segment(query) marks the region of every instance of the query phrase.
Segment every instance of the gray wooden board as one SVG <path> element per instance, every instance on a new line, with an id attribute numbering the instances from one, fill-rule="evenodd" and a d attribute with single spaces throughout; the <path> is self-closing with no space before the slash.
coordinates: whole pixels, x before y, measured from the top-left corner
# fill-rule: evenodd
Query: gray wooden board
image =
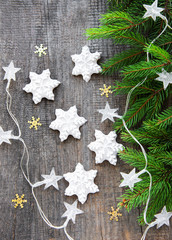
<path id="1" fill-rule="evenodd" d="M 115 167 L 106 162 L 95 166 L 95 155 L 86 147 L 94 138 L 94 130 L 98 129 L 107 134 L 113 128 L 110 120 L 100 124 L 101 116 L 96 110 L 105 107 L 106 97 L 101 97 L 99 89 L 105 83 L 110 86 L 120 76 L 108 77 L 93 74 L 91 81 L 87 83 L 80 77 L 74 77 L 71 73 L 74 66 L 70 56 L 81 51 L 82 46 L 86 44 L 90 46 L 91 51 L 102 51 L 101 62 L 121 51 L 121 47 L 113 45 L 112 41 L 104 40 L 87 41 L 84 35 L 85 29 L 98 26 L 100 15 L 106 11 L 106 0 L 100 0 L 4 0 L 0 0 L 1 21 L 0 28 L 0 94 L 1 98 L 0 105 L 0 124 L 4 130 L 13 130 L 17 134 L 16 127 L 8 115 L 6 108 L 6 95 L 5 91 L 6 81 L 2 81 L 4 74 L 1 66 L 6 66 L 13 60 L 16 67 L 20 67 L 21 71 L 17 73 L 17 81 L 12 83 L 10 89 L 13 99 L 12 110 L 18 120 L 21 127 L 23 137 L 28 147 L 30 155 L 29 171 L 32 183 L 41 180 L 41 174 L 48 174 L 53 166 L 58 175 L 73 171 L 77 163 L 81 162 L 86 170 L 97 169 L 98 173 L 95 182 L 100 187 L 100 192 L 96 194 L 90 194 L 86 203 L 78 206 L 86 213 L 77 217 L 76 224 L 70 223 L 67 230 L 75 240 L 86 240 L 90 239 L 99 240 L 139 240 L 144 230 L 137 224 L 138 209 L 128 214 L 125 210 L 121 211 L 123 215 L 118 222 L 110 221 L 107 211 L 118 203 L 117 198 L 122 194 L 123 189 L 119 188 L 120 179 L 120 171 L 129 171 L 129 167 L 119 160 Z M 63 230 L 56 231 L 47 226 L 41 218 L 31 193 L 30 188 L 22 174 L 19 164 L 23 149 L 22 144 L 13 140 L 11 145 L 3 143 L 0 147 L 0 218 L 1 240 L 66 240 Z M 49 129 L 50 122 L 55 119 L 55 108 L 61 108 L 66 110 L 73 105 L 77 106 L 79 115 L 84 117 L 89 121 L 81 128 L 82 136 L 81 141 L 70 137 L 62 144 L 59 139 L 59 132 Z M 77 198 L 64 196 L 64 190 L 69 184 L 62 179 L 59 184 L 60 191 L 50 188 L 44 191 L 42 186 L 36 190 L 36 195 L 46 215 L 53 224 L 59 225 L 65 221 L 61 217 L 65 210 L 63 201 L 71 203 Z M 42 100 L 38 105 L 33 105 L 32 94 L 26 94 L 22 89 L 29 81 L 29 71 L 40 73 L 48 67 L 51 72 L 51 77 L 60 81 L 61 85 L 55 89 L 55 101 Z M 147 239 L 155 240 L 170 239 L 171 228 L 163 227 L 158 230 L 154 228 L 149 231 Z M 125 103 L 125 96 L 110 96 L 108 100 L 112 107 L 119 107 L 119 113 L 123 114 Z M 25 195 L 27 202 L 23 209 L 15 209 L 11 201 L 16 193 Z M 40 117 L 42 125 L 38 131 L 30 130 L 28 123 L 32 116 Z M 48 47 L 48 54 L 41 58 L 34 54 L 35 46 L 42 43 Z"/>

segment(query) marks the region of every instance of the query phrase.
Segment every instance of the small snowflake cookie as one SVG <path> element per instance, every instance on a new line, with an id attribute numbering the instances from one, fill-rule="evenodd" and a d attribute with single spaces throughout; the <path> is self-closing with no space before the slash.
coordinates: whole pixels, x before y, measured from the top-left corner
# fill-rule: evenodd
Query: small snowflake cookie
<path id="1" fill-rule="evenodd" d="M 97 130 L 95 130 L 95 133 L 96 141 L 92 142 L 88 145 L 88 148 L 96 153 L 96 157 L 95 159 L 97 164 L 101 163 L 106 160 L 113 165 L 116 165 L 117 159 L 117 154 L 118 152 L 123 150 L 123 145 L 116 142 L 116 138 L 117 136 L 115 132 L 116 131 L 112 131 L 107 135 L 103 134 L 101 131 Z"/>
<path id="2" fill-rule="evenodd" d="M 34 72 L 30 72 L 30 76 L 31 82 L 22 89 L 28 93 L 32 93 L 33 95 L 33 100 L 35 104 L 39 104 L 37 103 L 41 102 L 42 98 L 45 98 L 49 100 L 54 100 L 54 98 L 53 89 L 57 87 L 60 83 L 59 81 L 55 80 L 50 78 L 50 70 L 49 69 L 45 70 L 40 74 L 38 74 Z"/>
<path id="3" fill-rule="evenodd" d="M 69 196 L 76 195 L 78 196 L 78 200 L 83 204 L 87 199 L 87 195 L 90 193 L 94 193 L 99 192 L 98 186 L 94 183 L 94 178 L 95 178 L 97 174 L 97 170 L 93 170 L 85 171 L 85 170 L 82 164 L 78 163 L 74 172 L 70 172 L 63 175 L 66 181 L 67 180 L 69 182 L 69 186 L 67 187 L 65 191 L 65 195 Z"/>
<path id="4" fill-rule="evenodd" d="M 60 132 L 60 136 L 61 142 L 62 142 L 67 139 L 69 135 L 71 135 L 75 138 L 80 140 L 81 134 L 79 130 L 79 129 L 83 124 L 87 122 L 87 120 L 83 117 L 78 116 L 76 106 L 72 106 L 68 111 L 65 111 L 61 109 L 56 109 L 55 113 L 56 115 L 56 119 L 52 122 L 51 123 L 49 127 L 54 130 L 58 130 Z"/>
<path id="5" fill-rule="evenodd" d="M 72 74 L 76 76 L 81 75 L 82 75 L 84 80 L 87 82 L 91 79 L 91 75 L 95 73 L 97 74 L 101 72 L 102 71 L 101 67 L 97 64 L 98 59 L 100 59 L 101 52 L 99 52 L 91 53 L 88 46 L 84 46 L 82 49 L 82 50 L 81 54 L 79 54 L 71 55 L 72 61 L 75 63 L 75 67 L 73 69 Z"/>

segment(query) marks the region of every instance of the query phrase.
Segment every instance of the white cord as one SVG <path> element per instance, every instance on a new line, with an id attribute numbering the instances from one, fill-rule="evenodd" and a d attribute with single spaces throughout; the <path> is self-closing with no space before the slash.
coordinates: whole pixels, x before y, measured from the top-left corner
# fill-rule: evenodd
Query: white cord
<path id="1" fill-rule="evenodd" d="M 124 114 L 121 119 L 122 119 L 123 124 L 125 128 L 130 135 L 138 144 L 140 146 L 145 159 L 145 168 L 139 173 L 144 174 L 142 173 L 147 172 L 149 176 L 150 179 L 149 192 L 145 208 L 144 213 L 144 220 L 145 222 L 148 226 L 145 231 L 141 239 L 141 240 L 145 240 L 146 235 L 150 227 L 151 227 L 157 224 L 154 222 L 149 224 L 147 221 L 147 212 L 150 200 L 152 185 L 152 176 L 148 170 L 147 169 L 148 161 L 146 152 L 143 146 L 142 145 L 134 136 L 129 130 L 124 119 L 125 116 L 127 112 L 132 92 L 138 87 L 140 86 L 146 81 L 147 77 L 143 80 L 143 81 L 139 83 L 130 90 L 127 96 L 126 104 Z M 166 25 L 162 31 L 150 44 L 147 49 L 147 62 L 149 62 L 149 49 L 154 42 L 164 33 L 168 26 L 171 30 L 172 28 L 168 25 L 168 21 L 166 17 L 161 18 L 164 19 L 166 23 Z"/>
<path id="2" fill-rule="evenodd" d="M 7 110 L 9 114 L 17 126 L 19 134 L 18 137 L 22 136 L 21 135 L 21 132 L 18 121 L 17 120 L 13 114 L 12 115 L 11 107 L 12 101 L 12 97 L 9 92 L 9 88 L 10 86 L 11 80 L 8 80 L 6 88 L 7 96 L 6 107 L 7 105 Z"/>
<path id="3" fill-rule="evenodd" d="M 142 237 L 141 240 L 145 240 L 147 233 L 149 229 L 157 224 L 157 221 L 155 221 L 153 222 L 146 227 L 148 228 L 146 228 Z"/>
<path id="4" fill-rule="evenodd" d="M 140 170 L 140 174 L 138 175 L 140 175 L 146 172 L 149 174 L 150 180 L 149 191 L 148 198 L 146 204 L 146 206 L 144 212 L 144 220 L 147 225 L 148 223 L 146 217 L 148 207 L 150 199 L 151 190 L 152 186 L 152 177 L 150 173 L 147 169 L 148 161 L 146 152 L 143 146 L 142 145 L 134 136 L 129 130 L 123 118 L 122 117 L 122 121 L 125 128 L 130 135 L 135 141 L 136 142 L 137 142 L 141 149 L 145 159 L 146 165 L 145 163 L 145 167 L 141 172 Z"/>
<path id="5" fill-rule="evenodd" d="M 64 231 L 69 240 L 75 240 L 71 237 L 70 236 L 67 232 L 66 229 L 66 227 L 64 227 Z"/>
<path id="6" fill-rule="evenodd" d="M 31 187 L 32 189 L 32 194 L 37 206 L 39 212 L 43 220 L 46 224 L 52 228 L 57 229 L 64 229 L 64 232 L 69 240 L 73 240 L 75 239 L 71 238 L 69 234 L 67 233 L 66 228 L 69 221 L 67 218 L 67 220 L 64 224 L 60 226 L 56 226 L 51 223 L 46 216 L 41 207 L 39 204 L 39 203 L 34 192 L 34 187 L 32 183 L 30 182 L 29 171 L 29 162 L 30 158 L 29 156 L 29 152 L 24 140 L 21 137 L 21 130 L 18 122 L 16 118 L 13 114 L 11 110 L 12 101 L 12 97 L 9 91 L 11 80 L 8 80 L 6 88 L 7 96 L 6 106 L 9 114 L 15 123 L 18 129 L 19 134 L 16 136 L 12 135 L 11 139 L 17 140 L 21 141 L 24 147 L 23 149 L 23 153 L 20 162 L 20 167 L 24 177 Z M 23 168 L 23 159 L 24 161 L 25 153 L 27 157 L 26 164 L 26 174 Z"/>

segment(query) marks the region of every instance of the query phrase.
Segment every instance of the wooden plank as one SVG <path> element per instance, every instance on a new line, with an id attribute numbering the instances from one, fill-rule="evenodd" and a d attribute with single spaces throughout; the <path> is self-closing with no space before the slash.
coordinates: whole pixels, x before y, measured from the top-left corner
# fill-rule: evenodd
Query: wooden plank
<path id="1" fill-rule="evenodd" d="M 95 181 L 101 191 L 96 194 L 90 194 L 86 203 L 78 206 L 86 213 L 77 217 L 76 224 L 69 224 L 68 231 L 75 240 L 97 239 L 106 240 L 133 240 L 140 239 L 142 232 L 142 228 L 138 226 L 136 219 L 139 213 L 138 208 L 129 214 L 123 211 L 123 215 L 118 222 L 110 222 L 107 212 L 113 206 L 117 204 L 117 199 L 121 194 L 123 190 L 118 187 L 120 182 L 119 172 L 129 168 L 120 160 L 115 168 L 106 162 L 96 166 L 94 161 L 95 155 L 86 147 L 94 138 L 94 130 L 99 129 L 107 134 L 112 128 L 112 123 L 108 121 L 100 124 L 101 116 L 97 113 L 97 109 L 103 108 L 107 99 L 100 96 L 99 88 L 105 83 L 110 86 L 118 76 L 110 77 L 94 75 L 89 83 L 84 82 L 81 77 L 74 77 L 71 73 L 74 65 L 71 60 L 71 54 L 80 53 L 82 47 L 86 44 L 90 46 L 91 51 L 102 51 L 101 62 L 121 50 L 119 46 L 114 46 L 112 42 L 107 40 L 101 40 L 87 41 L 84 33 L 86 28 L 99 26 L 100 14 L 106 12 L 106 0 L 82 0 L 78 1 L 72 0 L 39 0 L 35 1 L 27 0 L 0 0 L 1 9 L 0 42 L 0 67 L 8 65 L 13 59 L 16 67 L 23 69 L 17 75 L 17 82 L 12 82 L 10 90 L 13 97 L 12 109 L 20 124 L 23 137 L 29 149 L 30 155 L 29 171 L 33 183 L 41 179 L 41 174 L 48 174 L 53 166 L 58 174 L 63 174 L 74 170 L 77 163 L 81 162 L 86 170 L 97 169 L 98 175 Z M 1 214 L 0 218 L 1 240 L 45 240 L 66 239 L 64 232 L 51 229 L 42 221 L 32 196 L 31 191 L 20 170 L 19 163 L 22 152 L 22 145 L 18 142 L 12 141 L 12 145 L 2 144 L 0 150 L 0 198 Z M 59 108 L 66 110 L 73 105 L 77 106 L 79 115 L 85 117 L 89 122 L 81 127 L 82 137 L 80 141 L 70 137 L 62 144 L 59 139 L 59 133 L 49 129 L 50 122 L 55 119 L 54 109 Z M 31 94 L 26 94 L 22 89 L 29 81 L 29 71 L 40 73 L 48 67 L 51 72 L 51 78 L 60 80 L 62 84 L 55 90 L 55 101 L 42 100 L 37 106 L 33 104 Z M 77 198 L 64 196 L 63 193 L 68 184 L 61 180 L 59 193 L 51 188 L 44 191 L 42 187 L 36 190 L 37 197 L 46 215 L 53 224 L 60 225 L 65 221 L 61 217 L 65 209 L 62 201 L 72 202 Z M 0 94 L 1 98 L 0 107 L 0 124 L 4 130 L 13 129 L 15 134 L 17 134 L 16 128 L 9 116 L 6 109 L 5 81 L 0 81 Z M 171 230 L 165 227 L 157 231 L 153 229 L 149 231 L 148 239 L 170 239 Z M 28 202 L 22 210 L 13 208 L 11 201 L 16 193 L 25 195 Z M 121 96 L 110 96 L 108 100 L 111 106 L 118 107 L 121 115 L 124 110 L 125 98 Z M 42 125 L 38 131 L 30 130 L 27 122 L 33 116 L 40 117 Z M 48 47 L 48 55 L 38 58 L 34 53 L 34 46 L 42 43 Z M 1 67 L 0 78 L 3 79 L 4 73 Z"/>

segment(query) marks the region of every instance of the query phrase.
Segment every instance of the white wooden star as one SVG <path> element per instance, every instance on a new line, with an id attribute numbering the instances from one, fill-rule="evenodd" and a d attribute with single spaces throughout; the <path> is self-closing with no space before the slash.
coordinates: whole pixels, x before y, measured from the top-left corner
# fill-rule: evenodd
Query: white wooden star
<path id="1" fill-rule="evenodd" d="M 170 226 L 169 220 L 172 216 L 172 212 L 167 212 L 166 207 L 167 206 L 164 206 L 161 212 L 161 213 L 155 215 L 156 219 L 157 218 L 155 222 L 157 223 L 157 228 L 159 228 L 163 225 L 166 224 L 164 225 Z"/>
<path id="2" fill-rule="evenodd" d="M 164 17 L 162 16 L 164 15 L 160 14 L 164 9 L 157 6 L 158 4 L 158 0 L 155 0 L 152 5 L 148 5 L 144 4 L 144 6 L 143 4 L 144 8 L 148 11 L 144 14 L 143 18 L 152 17 L 152 18 L 155 22 L 156 18 L 157 17 Z"/>
<path id="3" fill-rule="evenodd" d="M 112 131 L 107 135 L 103 134 L 101 131 L 97 130 L 95 130 L 95 133 L 96 141 L 92 142 L 88 145 L 88 148 L 96 153 L 96 159 L 95 157 L 96 164 L 101 163 L 106 160 L 113 165 L 116 165 L 117 159 L 117 154 L 118 152 L 123 150 L 123 145 L 116 142 L 116 138 L 117 136 L 115 132 L 116 131 Z"/>
<path id="4" fill-rule="evenodd" d="M 66 211 L 62 216 L 63 218 L 66 217 L 67 217 L 67 218 L 66 222 L 68 223 L 71 219 L 74 224 L 75 224 L 76 215 L 84 213 L 83 211 L 77 208 L 77 205 L 78 201 L 76 200 L 73 204 L 69 204 L 65 202 L 64 203 L 65 206 L 67 210 Z"/>
<path id="5" fill-rule="evenodd" d="M 94 182 L 94 178 L 95 178 L 97 174 L 97 170 L 93 170 L 85 171 L 83 165 L 79 163 L 78 163 L 74 172 L 70 172 L 63 175 L 66 181 L 67 180 L 69 182 L 69 186 L 67 187 L 65 191 L 65 195 L 69 196 L 76 195 L 78 196 L 78 200 L 83 204 L 87 199 L 87 195 L 90 193 L 95 193 L 99 191 L 98 187 Z"/>
<path id="6" fill-rule="evenodd" d="M 2 127 L 0 125 L 0 145 L 4 142 L 10 144 L 11 144 L 10 140 L 8 140 L 13 138 L 12 134 L 12 130 L 8 131 L 3 131 Z"/>
<path id="7" fill-rule="evenodd" d="M 100 59 L 101 52 L 99 52 L 91 53 L 88 46 L 84 46 L 82 49 L 82 50 L 81 54 L 79 54 L 71 55 L 72 59 L 72 60 L 75 64 L 75 66 L 73 69 L 72 74 L 76 76 L 81 75 L 82 75 L 84 80 L 87 82 L 91 79 L 91 75 L 95 73 L 99 73 L 102 71 L 101 67 L 97 64 L 97 60 Z"/>
<path id="8" fill-rule="evenodd" d="M 106 102 L 106 104 L 105 109 L 100 109 L 97 111 L 103 115 L 102 118 L 101 122 L 106 121 L 104 120 L 108 119 L 113 122 L 114 122 L 114 118 L 113 120 L 114 117 L 119 117 L 119 115 L 115 112 L 119 110 L 117 109 L 119 108 L 111 109 L 108 102 Z"/>
<path id="9" fill-rule="evenodd" d="M 53 89 L 57 87 L 60 83 L 59 81 L 55 80 L 50 78 L 50 70 L 49 69 L 45 70 L 40 74 L 34 73 L 35 72 L 30 72 L 30 76 L 31 82 L 22 89 L 28 93 L 32 93 L 33 95 L 33 100 L 35 104 L 41 102 L 42 98 L 46 98 L 49 100 L 54 100 L 54 98 Z"/>
<path id="10" fill-rule="evenodd" d="M 59 189 L 59 187 L 57 182 L 63 178 L 63 176 L 57 176 L 55 173 L 55 171 L 54 166 L 51 171 L 50 175 L 40 175 L 45 179 L 42 181 L 38 182 L 34 184 L 33 183 L 33 187 L 37 187 L 42 185 L 45 184 L 44 190 L 45 189 L 46 189 L 50 187 L 51 186 L 55 187 L 58 191 Z"/>
<path id="11" fill-rule="evenodd" d="M 170 222 L 169 221 L 172 216 L 172 212 L 167 212 L 166 207 L 167 206 L 164 206 L 161 212 L 161 213 L 155 215 L 156 219 L 156 220 L 149 224 L 148 223 L 148 227 L 146 228 L 144 233 L 141 239 L 144 240 L 146 239 L 146 237 L 148 230 L 156 225 L 157 225 L 157 229 L 164 225 L 164 224 L 168 226 L 170 226 Z"/>
<path id="12" fill-rule="evenodd" d="M 122 176 L 124 180 L 122 182 L 119 186 L 120 187 L 129 186 L 129 188 L 133 191 L 134 184 L 138 182 L 142 181 L 142 179 L 138 178 L 139 177 L 137 176 L 141 174 L 136 174 L 135 171 L 136 169 L 135 168 L 128 174 L 121 172 L 120 173 Z"/>
<path id="13" fill-rule="evenodd" d="M 44 189 L 46 189 L 50 187 L 51 186 L 55 187 L 58 191 L 59 190 L 58 183 L 56 183 L 64 177 L 62 176 L 57 176 L 55 173 L 54 166 L 51 171 L 50 175 L 41 175 L 44 179 L 44 181 L 43 181 L 45 185 Z"/>
<path id="14" fill-rule="evenodd" d="M 56 119 L 52 122 L 51 123 L 49 127 L 54 130 L 56 130 L 60 131 L 60 135 L 59 136 L 62 142 L 63 141 L 67 139 L 69 135 L 71 135 L 75 138 L 80 139 L 81 135 L 79 129 L 83 124 L 87 122 L 87 120 L 83 117 L 78 116 L 76 106 L 72 106 L 68 111 L 65 111 L 61 109 L 56 109 L 55 113 L 56 117 Z"/>
<path id="15" fill-rule="evenodd" d="M 163 82 L 164 89 L 165 91 L 169 84 L 172 84 L 172 72 L 170 72 L 170 73 L 166 71 L 163 69 L 162 68 L 162 72 L 157 74 L 160 76 L 155 79 L 156 80 Z"/>
<path id="16" fill-rule="evenodd" d="M 8 67 L 2 67 L 5 72 L 4 80 L 6 80 L 10 81 L 11 79 L 15 81 L 16 81 L 16 77 L 15 74 L 22 68 L 15 68 L 14 65 L 13 61 L 11 61 Z"/>

